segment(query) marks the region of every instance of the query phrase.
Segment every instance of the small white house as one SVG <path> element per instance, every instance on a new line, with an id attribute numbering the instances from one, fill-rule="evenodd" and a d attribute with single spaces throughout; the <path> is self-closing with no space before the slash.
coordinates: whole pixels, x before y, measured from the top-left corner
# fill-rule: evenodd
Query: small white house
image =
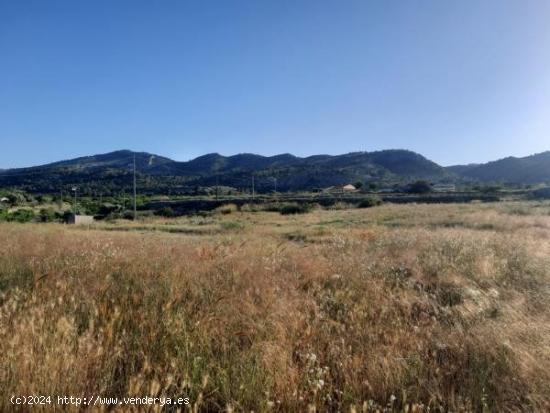
<path id="1" fill-rule="evenodd" d="M 354 185 L 350 184 L 348 184 L 342 187 L 343 192 L 353 192 L 357 191 L 357 189 Z"/>
<path id="2" fill-rule="evenodd" d="M 324 192 L 335 193 L 349 193 L 356 192 L 357 188 L 353 185 L 352 184 L 349 184 L 345 185 L 333 186 L 325 189 Z"/>
<path id="3" fill-rule="evenodd" d="M 89 225 L 94 223 L 94 218 L 93 216 L 83 215 L 79 215 L 71 214 L 68 219 L 68 224 L 77 225 Z"/>

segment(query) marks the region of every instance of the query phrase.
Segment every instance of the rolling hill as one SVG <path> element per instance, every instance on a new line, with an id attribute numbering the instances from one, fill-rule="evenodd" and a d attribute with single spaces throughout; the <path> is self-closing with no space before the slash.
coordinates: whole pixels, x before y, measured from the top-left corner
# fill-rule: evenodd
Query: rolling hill
<path id="1" fill-rule="evenodd" d="M 448 167 L 448 171 L 467 179 L 483 182 L 493 182 L 515 184 L 529 184 L 550 183 L 550 151 L 520 158 L 514 157 L 509 157 L 484 164 L 460 165 Z"/>
<path id="2" fill-rule="evenodd" d="M 84 192 L 120 193 L 131 188 L 134 154 L 138 173 L 138 184 L 142 191 L 153 193 L 184 193 L 200 186 L 222 185 L 237 188 L 249 188 L 253 174 L 257 191 L 271 191 L 276 184 L 279 191 L 310 190 L 354 182 L 375 182 L 379 184 L 406 183 L 418 179 L 425 179 L 437 182 L 453 180 L 454 174 L 419 154 L 405 150 L 387 150 L 375 152 L 358 152 L 341 155 L 318 155 L 302 158 L 287 154 L 264 156 L 246 153 L 229 156 L 225 156 L 215 153 L 204 155 L 187 162 L 181 162 L 149 153 L 122 150 L 105 154 L 83 157 L 32 167 L 0 171 L 0 187 L 15 187 L 37 193 L 58 193 L 69 186 L 78 185 Z"/>
<path id="3" fill-rule="evenodd" d="M 215 153 L 207 154 L 186 162 L 181 162 L 150 153 L 121 150 L 113 152 L 61 161 L 35 167 L 0 170 L 0 187 L 13 187 L 36 193 L 58 193 L 76 184 L 85 193 L 119 194 L 131 190 L 133 175 L 133 164 L 135 156 L 139 187 L 142 193 L 191 193 L 197 188 L 217 185 L 248 190 L 254 175 L 256 191 L 272 191 L 276 186 L 279 191 L 311 190 L 355 182 L 372 183 L 383 185 L 403 184 L 419 179 L 435 182 L 465 182 L 523 184 L 550 183 L 550 151 L 522 158 L 510 157 L 484 164 L 457 165 L 444 168 L 419 154 L 408 150 L 386 150 L 374 152 L 356 152 L 340 155 L 316 155 L 302 158 L 289 154 L 266 156 L 248 153 L 226 156 Z"/>

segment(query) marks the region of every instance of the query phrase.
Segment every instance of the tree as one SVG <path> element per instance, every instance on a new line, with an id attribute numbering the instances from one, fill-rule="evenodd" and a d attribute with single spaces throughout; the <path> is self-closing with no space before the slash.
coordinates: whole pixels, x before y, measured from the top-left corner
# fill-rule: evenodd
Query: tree
<path id="1" fill-rule="evenodd" d="M 51 208 L 42 208 L 39 213 L 39 218 L 40 222 L 52 222 L 56 220 L 56 215 L 55 211 Z"/>
<path id="2" fill-rule="evenodd" d="M 432 191 L 432 187 L 430 183 L 426 181 L 419 180 L 409 185 L 407 192 L 417 194 L 424 194 L 429 193 Z"/>

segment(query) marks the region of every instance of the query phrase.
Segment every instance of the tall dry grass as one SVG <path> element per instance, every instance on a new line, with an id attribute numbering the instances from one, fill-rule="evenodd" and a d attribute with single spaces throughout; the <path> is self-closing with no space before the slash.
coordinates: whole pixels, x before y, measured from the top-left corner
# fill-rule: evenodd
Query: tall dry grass
<path id="1" fill-rule="evenodd" d="M 55 225 L 1 225 L 0 239 L 0 410 L 13 411 L 7 396 L 14 394 L 33 394 L 125 396 L 188 396 L 195 411 L 334 411 L 524 411 L 550 410 L 550 257 L 537 229 L 533 233 L 462 227 L 449 228 L 427 225 L 459 210 L 423 206 L 416 213 L 422 222 L 414 227 L 383 226 L 378 223 L 342 228 L 323 223 L 322 237 L 309 239 L 310 233 L 296 241 L 252 228 L 209 236 L 82 231 Z M 280 218 L 298 231 L 297 225 L 313 218 Z M 490 220 L 495 212 L 480 210 L 462 222 L 474 222 L 478 213 Z M 415 215 L 408 207 L 392 207 L 394 216 L 404 213 Z M 328 221 L 337 212 L 323 212 L 317 222 Z M 358 218 L 383 212 L 354 212 Z"/>

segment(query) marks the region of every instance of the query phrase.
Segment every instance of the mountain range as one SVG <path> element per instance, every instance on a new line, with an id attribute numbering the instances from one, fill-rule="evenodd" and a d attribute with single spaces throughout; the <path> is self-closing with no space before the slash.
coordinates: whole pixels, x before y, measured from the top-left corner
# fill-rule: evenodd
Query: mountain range
<path id="1" fill-rule="evenodd" d="M 488 163 L 443 167 L 417 153 L 406 150 L 386 150 L 374 152 L 357 152 L 340 155 L 318 155 L 301 158 L 290 154 L 267 156 L 245 153 L 226 157 L 216 153 L 204 155 L 186 162 L 181 162 L 149 153 L 122 150 L 104 154 L 89 156 L 32 167 L 0 170 L 0 187 L 14 187 L 37 193 L 56 193 L 74 184 L 86 192 L 119 193 L 130 189 L 133 181 L 133 166 L 135 158 L 138 184 L 142 191 L 152 193 L 188 193 L 199 187 L 218 185 L 240 189 L 250 189 L 253 176 L 255 188 L 258 192 L 275 190 L 284 191 L 311 190 L 355 182 L 372 183 L 378 186 L 401 185 L 417 180 L 426 180 L 436 183 L 502 183 L 525 184 L 550 183 L 550 151 L 523 158 L 511 157 Z"/>
<path id="2" fill-rule="evenodd" d="M 452 166 L 446 169 L 462 177 L 483 182 L 495 182 L 515 184 L 527 184 L 550 183 L 550 150 L 542 153 L 520 158 L 516 157 L 509 157 L 495 161 L 482 164 L 476 164 Z"/>

